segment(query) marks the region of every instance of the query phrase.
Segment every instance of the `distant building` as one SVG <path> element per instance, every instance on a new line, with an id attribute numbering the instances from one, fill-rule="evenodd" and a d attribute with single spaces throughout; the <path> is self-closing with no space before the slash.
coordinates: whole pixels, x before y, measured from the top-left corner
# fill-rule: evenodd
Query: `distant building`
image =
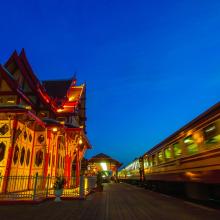
<path id="1" fill-rule="evenodd" d="M 105 154 L 101 153 L 100 153 L 88 160 L 88 170 L 89 174 L 94 175 L 96 175 L 98 171 L 104 171 L 109 172 L 109 174 L 113 176 L 117 174 L 118 168 L 123 164 L 118 161 Z"/>
<path id="2" fill-rule="evenodd" d="M 23 49 L 19 55 L 16 50 L 4 65 L 0 65 L 0 176 L 6 177 L 17 176 L 33 176 L 37 174 L 40 176 L 60 176 L 71 177 L 73 160 L 75 163 L 76 186 L 79 184 L 80 167 L 80 162 L 84 155 L 85 151 L 91 147 L 86 136 L 86 120 L 85 103 L 86 89 L 85 84 L 77 86 L 75 78 L 67 80 L 54 80 L 41 82 L 34 73 L 26 57 L 25 51 Z M 8 178 L 3 178 L 4 181 L 0 181 L 0 192 L 9 190 L 12 185 L 8 183 Z M 16 184 L 12 190 L 19 190 L 19 184 Z M 26 183 L 27 189 L 29 183 Z"/>

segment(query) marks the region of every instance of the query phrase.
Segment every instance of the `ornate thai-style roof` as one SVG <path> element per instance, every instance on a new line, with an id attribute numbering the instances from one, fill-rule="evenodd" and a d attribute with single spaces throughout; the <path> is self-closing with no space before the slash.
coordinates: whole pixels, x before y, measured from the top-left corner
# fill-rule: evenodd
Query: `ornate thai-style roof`
<path id="1" fill-rule="evenodd" d="M 48 80 L 42 81 L 42 83 L 46 90 L 49 95 L 50 96 L 54 98 L 63 99 L 66 95 L 69 88 L 71 85 L 72 81 L 71 79 L 69 80 Z"/>
<path id="2" fill-rule="evenodd" d="M 91 158 L 92 159 L 101 159 L 99 158 L 103 159 L 103 158 L 107 159 L 111 158 L 111 157 L 103 153 L 100 153 L 96 155 Z"/>
<path id="3" fill-rule="evenodd" d="M 54 119 L 50 118 L 43 118 L 42 120 L 45 124 L 53 126 L 62 126 L 60 122 Z"/>
<path id="4" fill-rule="evenodd" d="M 16 112 L 28 112 L 28 114 L 37 114 L 32 112 L 36 111 L 39 115 L 42 119 L 44 116 L 40 116 L 46 111 L 45 116 L 51 118 L 44 118 L 43 121 L 39 118 L 39 122 L 47 126 L 59 125 L 69 129 L 78 129 L 82 131 L 85 142 L 89 145 L 88 148 L 92 148 L 86 136 L 85 127 L 86 127 L 85 122 L 86 118 L 85 113 L 85 84 L 77 86 L 75 77 L 65 80 L 47 80 L 42 83 L 35 74 L 26 56 L 24 48 L 19 55 L 15 50 L 4 65 L 0 65 L 0 77 L 3 78 L 2 84 L 5 85 L 6 91 L 4 97 L 1 102 L 0 112 L 7 112 L 8 110 Z M 18 104 L 15 97 L 12 101 L 17 104 L 24 105 L 24 107 L 12 105 L 8 106 L 7 104 L 10 100 L 6 102 L 6 93 L 20 98 Z M 63 118 L 67 117 L 67 115 L 77 116 L 72 118 L 71 124 L 64 124 Z"/>
<path id="5" fill-rule="evenodd" d="M 114 164 L 118 167 L 119 167 L 123 164 L 118 161 L 103 153 L 100 153 L 94 156 L 90 159 L 87 161 L 95 163 L 93 162 L 99 162 L 104 161 L 109 162 Z"/>
<path id="6" fill-rule="evenodd" d="M 4 68 L 10 73 L 15 74 L 16 70 L 19 70 L 20 72 L 23 76 L 28 85 L 35 94 L 36 95 L 40 98 L 41 102 L 49 109 L 56 111 L 56 105 L 46 92 L 40 81 L 38 79 L 32 69 L 27 59 L 24 49 L 23 48 L 20 54 L 18 54 L 15 50 L 13 53 L 6 63 L 4 64 Z M 25 92 L 22 88 L 24 86 L 18 85 L 18 81 L 17 84 L 19 88 L 19 92 L 23 97 L 23 99 L 26 95 L 26 99 L 27 101 L 28 97 Z M 13 80 L 13 79 L 9 74 L 8 76 Z"/>

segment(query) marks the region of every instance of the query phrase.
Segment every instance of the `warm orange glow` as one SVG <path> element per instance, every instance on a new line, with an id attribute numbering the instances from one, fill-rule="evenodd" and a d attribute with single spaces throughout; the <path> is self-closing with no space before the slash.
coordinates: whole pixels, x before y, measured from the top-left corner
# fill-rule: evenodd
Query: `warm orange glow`
<path id="1" fill-rule="evenodd" d="M 187 132 L 187 136 L 192 135 L 193 131 L 192 133 L 192 130 L 190 130 Z"/>
<path id="2" fill-rule="evenodd" d="M 191 172 L 186 172 L 186 175 L 190 177 L 195 177 L 197 175 Z"/>
<path id="3" fill-rule="evenodd" d="M 15 100 L 8 100 L 7 103 L 9 103 L 14 104 L 15 102 Z"/>
<path id="4" fill-rule="evenodd" d="M 74 100 L 75 98 L 75 96 L 71 96 L 69 99 L 70 102 Z"/>
<path id="5" fill-rule="evenodd" d="M 79 142 L 80 146 L 83 142 L 82 139 L 80 139 Z"/>
<path id="6" fill-rule="evenodd" d="M 55 127 L 51 130 L 54 132 L 57 132 L 58 131 L 57 127 Z"/>
<path id="7" fill-rule="evenodd" d="M 28 105 L 29 106 L 25 106 L 26 109 L 31 110 L 32 108 L 32 107 Z"/>
<path id="8" fill-rule="evenodd" d="M 57 112 L 62 112 L 64 110 L 62 109 L 57 109 Z"/>
<path id="9" fill-rule="evenodd" d="M 184 174 L 192 180 L 200 179 L 199 178 L 199 174 L 198 174 L 191 172 L 187 172 Z"/>
<path id="10" fill-rule="evenodd" d="M 198 133 L 195 133 L 193 136 L 194 140 L 195 138 L 196 143 L 200 144 L 201 143 L 203 142 L 203 136 Z"/>

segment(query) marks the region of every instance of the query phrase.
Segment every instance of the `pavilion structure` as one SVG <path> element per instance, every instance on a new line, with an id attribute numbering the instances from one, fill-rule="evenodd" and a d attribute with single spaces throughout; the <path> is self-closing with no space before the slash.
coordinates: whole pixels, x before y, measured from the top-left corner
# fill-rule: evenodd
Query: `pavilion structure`
<path id="1" fill-rule="evenodd" d="M 80 171 L 80 162 L 83 157 L 86 150 L 91 148 L 86 135 L 86 113 L 85 109 L 86 103 L 86 84 L 76 85 L 76 79 L 62 80 L 40 81 L 35 74 L 26 56 L 24 49 L 19 54 L 15 51 L 4 65 L 0 65 L 0 193 L 17 191 L 21 190 L 21 184 L 15 183 L 11 184 L 12 177 L 24 176 L 28 177 L 37 175 L 46 177 L 49 176 L 66 176 L 67 184 L 71 177 L 73 160 L 75 163 L 75 186 L 79 185 Z M 30 188 L 30 179 L 27 179 L 22 185 L 22 190 Z"/>
<path id="2" fill-rule="evenodd" d="M 96 175 L 99 171 L 108 172 L 109 172 L 111 176 L 117 176 L 118 168 L 123 164 L 118 161 L 103 153 L 101 153 L 94 156 L 88 160 L 88 174 L 91 175 Z"/>

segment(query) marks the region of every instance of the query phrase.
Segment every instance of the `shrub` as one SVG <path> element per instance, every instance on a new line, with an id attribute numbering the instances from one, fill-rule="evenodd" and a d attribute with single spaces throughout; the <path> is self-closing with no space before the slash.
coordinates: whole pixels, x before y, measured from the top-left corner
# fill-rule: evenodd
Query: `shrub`
<path id="1" fill-rule="evenodd" d="M 55 190 L 63 189 L 66 183 L 66 182 L 65 178 L 61 177 L 56 177 L 56 180 L 53 187 Z"/>

